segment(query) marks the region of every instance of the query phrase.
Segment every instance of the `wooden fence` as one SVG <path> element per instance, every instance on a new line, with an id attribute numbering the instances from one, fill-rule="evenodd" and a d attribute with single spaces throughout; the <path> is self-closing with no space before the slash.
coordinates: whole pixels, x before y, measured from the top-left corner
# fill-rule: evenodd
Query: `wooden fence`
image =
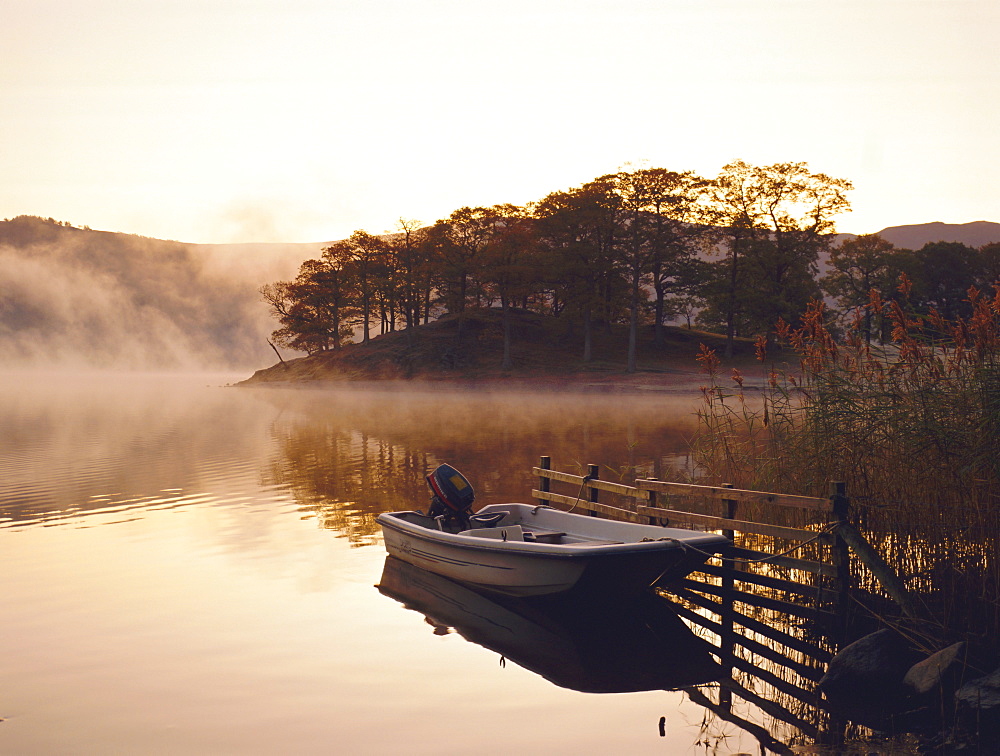
<path id="1" fill-rule="evenodd" d="M 721 683 L 719 699 L 711 708 L 723 718 L 732 718 L 732 695 L 737 695 L 774 717 L 815 738 L 830 732 L 830 722 L 818 721 L 823 704 L 815 686 L 835 650 L 846 638 L 852 601 L 852 562 L 863 564 L 906 615 L 913 610 L 901 581 L 849 521 L 850 505 L 844 483 L 832 483 L 828 497 L 820 498 L 735 489 L 730 486 L 703 486 L 640 478 L 633 486 L 600 479 L 599 465 L 589 465 L 585 476 L 551 470 L 551 457 L 543 457 L 532 473 L 538 477 L 538 487 L 531 493 L 539 502 L 620 520 L 721 532 L 732 540 L 734 546 L 670 588 L 678 614 L 717 639 L 717 654 L 729 677 Z M 745 676 L 764 682 L 775 694 L 769 698 L 750 688 L 760 687 Z M 553 483 L 562 485 L 564 493 L 552 491 Z M 692 696 L 709 700 L 698 690 Z"/>

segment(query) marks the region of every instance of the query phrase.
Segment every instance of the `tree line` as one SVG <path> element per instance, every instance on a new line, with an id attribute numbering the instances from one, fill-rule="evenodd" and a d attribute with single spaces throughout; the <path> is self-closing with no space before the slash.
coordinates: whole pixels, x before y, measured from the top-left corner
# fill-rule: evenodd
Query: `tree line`
<path id="1" fill-rule="evenodd" d="M 726 334 L 729 354 L 736 338 L 769 332 L 779 319 L 794 324 L 811 299 L 834 297 L 844 312 L 864 303 L 871 287 L 884 287 L 902 271 L 914 282 L 911 301 L 946 310 L 961 307 L 960 287 L 996 280 L 997 249 L 972 250 L 961 245 L 929 245 L 920 251 L 897 250 L 879 237 L 862 236 L 835 247 L 834 217 L 849 210 L 850 181 L 812 172 L 804 162 L 755 166 L 736 160 L 711 179 L 661 168 L 624 169 L 522 206 L 463 207 L 429 226 L 401 218 L 393 232 L 375 236 L 361 229 L 302 264 L 295 280 L 266 284 L 260 291 L 281 325 L 272 335 L 278 345 L 310 354 L 342 347 L 360 330 L 362 344 L 378 333 L 412 328 L 446 313 L 458 314 L 458 339 L 462 339 L 462 314 L 470 307 L 499 307 L 503 314 L 503 368 L 512 367 L 510 312 L 515 307 L 565 319 L 579 336 L 582 361 L 591 360 L 594 329 L 616 323 L 628 325 L 628 371 L 636 371 L 639 326 L 652 324 L 658 341 L 665 338 L 664 324 L 677 320 Z M 829 258 L 830 273 L 819 277 L 820 257 Z"/>
<path id="2" fill-rule="evenodd" d="M 1000 281 L 1000 243 L 994 242 L 975 248 L 956 242 L 931 242 L 916 250 L 897 248 L 875 233 L 846 240 L 830 252 L 830 272 L 820 280 L 824 291 L 839 305 L 833 321 L 843 327 L 860 316 L 859 328 L 866 340 L 887 341 L 892 338 L 892 322 L 888 315 L 888 305 L 895 303 L 909 315 L 933 327 L 934 321 L 966 319 L 972 316 L 978 292 L 987 292 Z"/>

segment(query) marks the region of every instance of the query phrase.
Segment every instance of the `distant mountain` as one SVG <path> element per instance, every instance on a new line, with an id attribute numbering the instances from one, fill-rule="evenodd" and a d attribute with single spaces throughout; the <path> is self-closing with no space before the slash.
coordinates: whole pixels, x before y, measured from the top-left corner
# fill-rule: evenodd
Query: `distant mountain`
<path id="1" fill-rule="evenodd" d="M 257 292 L 261 284 L 294 276 L 303 259 L 319 254 L 324 244 L 199 245 L 77 228 L 48 219 L 21 216 L 0 224 L 0 366 L 71 366 L 142 369 L 247 369 L 270 363 L 275 358 L 265 340 L 276 326 Z"/>
<path id="2" fill-rule="evenodd" d="M 889 227 L 877 233 L 898 248 L 911 249 L 918 249 L 928 243 L 943 241 L 960 243 L 977 248 L 986 244 L 1000 241 L 1000 223 L 985 221 L 975 221 L 963 224 L 948 224 L 940 222 L 912 225 Z"/>

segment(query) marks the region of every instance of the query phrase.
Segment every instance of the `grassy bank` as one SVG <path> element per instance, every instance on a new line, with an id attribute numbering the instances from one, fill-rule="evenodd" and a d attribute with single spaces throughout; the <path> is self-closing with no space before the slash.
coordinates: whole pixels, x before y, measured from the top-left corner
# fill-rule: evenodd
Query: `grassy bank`
<path id="1" fill-rule="evenodd" d="M 542 384 L 556 380 L 574 383 L 631 382 L 653 382 L 673 375 L 697 379 L 694 359 L 701 343 L 722 347 L 723 336 L 677 327 L 665 327 L 662 340 L 657 338 L 651 325 L 640 329 L 637 378 L 626 376 L 628 333 L 625 325 L 594 325 L 592 336 L 592 359 L 584 363 L 582 327 L 566 317 L 558 318 L 521 310 L 512 312 L 512 370 L 502 369 L 503 343 L 502 315 L 498 309 L 473 309 L 460 316 L 450 315 L 412 329 L 382 334 L 366 344 L 357 343 L 280 363 L 256 372 L 246 383 L 322 381 L 395 380 L 494 380 L 535 382 Z M 733 364 L 753 369 L 753 342 L 748 340 L 737 340 Z"/>

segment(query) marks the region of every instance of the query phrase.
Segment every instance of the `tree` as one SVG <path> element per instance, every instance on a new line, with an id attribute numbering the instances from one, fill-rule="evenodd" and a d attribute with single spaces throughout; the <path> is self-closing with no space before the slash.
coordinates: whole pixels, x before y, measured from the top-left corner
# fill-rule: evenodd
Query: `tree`
<path id="1" fill-rule="evenodd" d="M 428 267 L 426 255 L 427 247 L 423 242 L 427 232 L 421 229 L 418 221 L 400 218 L 397 224 L 398 231 L 390 244 L 396 258 L 398 278 L 398 290 L 405 326 L 408 331 L 419 323 L 425 274 Z"/>
<path id="2" fill-rule="evenodd" d="M 490 207 L 493 217 L 492 233 L 484 249 L 481 270 L 481 277 L 489 293 L 494 295 L 500 300 L 502 312 L 503 342 L 502 370 L 512 369 L 510 310 L 515 300 L 529 296 L 539 289 L 537 248 L 535 242 L 534 228 L 525 208 L 509 204 Z"/>
<path id="3" fill-rule="evenodd" d="M 260 292 L 281 324 L 281 328 L 273 332 L 272 337 L 281 346 L 311 353 L 339 348 L 345 339 L 349 339 L 351 332 L 347 317 L 350 311 L 349 301 L 353 292 L 353 282 L 339 260 L 324 254 L 322 259 L 304 261 L 295 280 L 291 282 L 278 282 L 261 287 Z"/>
<path id="4" fill-rule="evenodd" d="M 621 242 L 617 259 L 622 266 L 629 285 L 629 332 L 627 372 L 632 373 L 637 370 L 637 346 L 641 307 L 647 299 L 644 283 L 651 282 L 656 293 L 655 320 L 658 337 L 663 338 L 662 325 L 667 288 L 686 271 L 685 265 L 693 258 L 708 235 L 706 227 L 698 223 L 701 218 L 698 201 L 704 181 L 691 172 L 679 173 L 658 168 L 619 172 L 610 178 L 621 203 L 622 215 Z"/>
<path id="5" fill-rule="evenodd" d="M 667 305 L 667 295 L 685 300 L 680 308 L 690 320 L 693 288 L 700 280 L 702 268 L 700 257 L 714 247 L 718 240 L 717 229 L 712 225 L 710 212 L 703 201 L 708 182 L 691 172 L 678 173 L 657 169 L 649 169 L 660 188 L 654 193 L 649 211 L 654 217 L 652 280 L 655 295 L 654 326 L 656 339 L 661 344 L 665 341 L 664 320 L 669 310 L 676 311 L 678 305 Z"/>
<path id="6" fill-rule="evenodd" d="M 646 216 L 646 210 L 656 189 L 652 182 L 646 181 L 646 176 L 641 171 L 629 172 L 624 171 L 604 178 L 610 182 L 618 199 L 621 210 L 621 228 L 618 234 L 621 241 L 616 258 L 628 283 L 629 323 L 626 373 L 635 373 L 637 368 L 637 342 L 640 302 L 646 299 L 642 283 L 649 274 L 652 260 L 652 249 L 650 229 Z"/>
<path id="7" fill-rule="evenodd" d="M 1000 283 L 1000 242 L 994 242 L 985 245 L 979 248 L 980 266 L 980 278 L 977 285 L 980 290 L 986 290 L 996 284 Z"/>
<path id="8" fill-rule="evenodd" d="M 898 273 L 894 264 L 894 245 L 877 234 L 868 234 L 845 240 L 839 246 L 832 249 L 829 257 L 830 271 L 821 282 L 823 289 L 836 299 L 839 306 L 846 312 L 857 310 L 863 313 L 861 331 L 866 341 L 870 342 L 873 334 L 873 319 L 876 315 L 868 306 L 871 291 L 889 292 L 894 288 Z"/>
<path id="9" fill-rule="evenodd" d="M 972 306 L 968 299 L 968 288 L 981 283 L 983 271 L 982 257 L 976 249 L 957 242 L 930 242 L 912 254 L 917 264 L 912 274 L 913 286 L 910 296 L 910 302 L 920 313 L 926 313 L 933 309 L 946 319 L 967 318 L 972 314 Z"/>
<path id="10" fill-rule="evenodd" d="M 834 230 L 833 217 L 850 209 L 845 193 L 853 187 L 849 181 L 809 172 L 806 163 L 779 163 L 759 168 L 737 160 L 725 166 L 711 187 L 711 200 L 717 221 L 721 225 L 726 255 L 727 283 L 724 300 L 714 302 L 715 307 L 725 314 L 727 339 L 726 354 L 730 357 L 739 319 L 752 331 L 767 332 L 779 317 L 791 321 L 804 311 L 809 298 L 819 294 L 814 282 L 819 252 L 829 244 Z"/>
<path id="11" fill-rule="evenodd" d="M 324 258 L 349 274 L 357 284 L 357 295 L 360 305 L 362 329 L 362 343 L 368 344 L 370 340 L 370 326 L 372 305 L 379 281 L 380 266 L 384 266 L 384 260 L 388 247 L 385 241 L 362 230 L 357 230 L 346 240 L 324 249 Z"/>
<path id="12" fill-rule="evenodd" d="M 481 256 L 492 235 L 494 219 L 492 210 L 481 207 L 474 208 L 464 207 L 455 211 L 446 219 L 437 221 L 429 233 L 431 242 L 436 252 L 439 268 L 438 290 L 442 293 L 447 312 L 459 314 L 458 339 L 462 338 L 465 308 L 469 297 L 470 285 L 478 284 L 477 276 L 481 263 Z"/>
<path id="13" fill-rule="evenodd" d="M 607 319 L 615 306 L 609 299 L 617 288 L 612 281 L 619 275 L 614 266 L 614 251 L 620 229 L 618 201 L 610 181 L 604 177 L 568 191 L 551 193 L 535 206 L 534 213 L 539 240 L 551 265 L 550 282 L 555 300 L 562 300 L 565 308 L 581 319 L 583 330 L 583 362 L 589 362 L 592 357 L 592 327 L 595 314 L 601 311 Z"/>

